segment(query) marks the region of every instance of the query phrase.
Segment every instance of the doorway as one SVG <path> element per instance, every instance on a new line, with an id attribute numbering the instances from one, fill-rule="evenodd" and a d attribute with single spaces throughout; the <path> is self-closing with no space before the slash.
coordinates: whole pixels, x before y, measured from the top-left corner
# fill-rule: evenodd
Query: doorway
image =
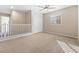
<path id="1" fill-rule="evenodd" d="M 1 16 L 1 33 L 5 33 L 9 32 L 9 16 Z"/>

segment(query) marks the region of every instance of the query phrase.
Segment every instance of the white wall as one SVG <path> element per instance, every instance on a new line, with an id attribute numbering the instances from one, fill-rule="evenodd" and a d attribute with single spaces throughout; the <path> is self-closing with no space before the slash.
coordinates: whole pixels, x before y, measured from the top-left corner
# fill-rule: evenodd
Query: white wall
<path id="1" fill-rule="evenodd" d="M 78 43 L 79 41 L 79 16 L 78 18 Z M 79 14 L 79 5 L 78 7 L 78 16 Z"/>
<path id="2" fill-rule="evenodd" d="M 42 21 L 42 14 L 40 14 L 40 10 L 36 7 L 33 7 L 32 10 L 32 33 L 42 32 L 43 28 L 42 29 L 43 24 L 42 26 L 43 19 Z"/>

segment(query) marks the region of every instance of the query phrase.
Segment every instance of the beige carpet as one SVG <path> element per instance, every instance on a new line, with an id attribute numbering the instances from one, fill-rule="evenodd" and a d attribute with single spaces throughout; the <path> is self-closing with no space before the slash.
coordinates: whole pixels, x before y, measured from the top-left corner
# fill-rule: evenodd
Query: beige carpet
<path id="1" fill-rule="evenodd" d="M 48 34 L 44 33 L 36 33 L 38 34 L 29 35 L 31 36 L 26 36 L 18 38 L 12 40 L 8 40 L 3 42 L 0 42 L 0 52 L 13 53 L 65 53 L 63 52 L 68 53 L 72 53 L 79 52 L 79 47 L 77 43 L 77 39 L 75 39 L 64 37 L 59 36 L 55 35 Z"/>

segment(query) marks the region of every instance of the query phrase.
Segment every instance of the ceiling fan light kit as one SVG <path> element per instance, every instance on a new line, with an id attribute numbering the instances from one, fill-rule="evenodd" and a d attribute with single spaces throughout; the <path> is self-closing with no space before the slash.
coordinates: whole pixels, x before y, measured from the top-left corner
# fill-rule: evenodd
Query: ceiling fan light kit
<path id="1" fill-rule="evenodd" d="M 51 5 L 47 5 L 43 6 L 37 6 L 43 9 L 39 10 L 41 11 L 51 9 L 55 9 L 57 7 L 51 7 Z"/>

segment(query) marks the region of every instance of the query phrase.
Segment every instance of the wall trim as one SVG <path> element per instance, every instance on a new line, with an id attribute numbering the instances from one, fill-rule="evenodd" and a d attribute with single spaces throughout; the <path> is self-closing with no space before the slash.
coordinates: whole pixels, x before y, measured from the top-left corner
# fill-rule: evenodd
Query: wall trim
<path id="1" fill-rule="evenodd" d="M 75 37 L 71 36 L 58 33 L 53 33 L 43 32 L 45 33 L 52 34 L 65 37 L 76 39 L 78 39 L 78 37 Z"/>

